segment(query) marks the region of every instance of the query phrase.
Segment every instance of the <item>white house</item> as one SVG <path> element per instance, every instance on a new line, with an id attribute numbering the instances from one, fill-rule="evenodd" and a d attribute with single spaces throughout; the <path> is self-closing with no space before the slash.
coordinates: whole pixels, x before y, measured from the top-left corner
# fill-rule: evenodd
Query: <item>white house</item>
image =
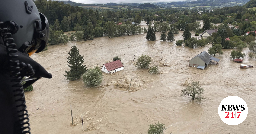
<path id="1" fill-rule="evenodd" d="M 120 60 L 118 60 L 104 64 L 103 65 L 101 69 L 103 72 L 108 73 L 114 73 L 120 71 L 124 69 L 124 67 Z"/>

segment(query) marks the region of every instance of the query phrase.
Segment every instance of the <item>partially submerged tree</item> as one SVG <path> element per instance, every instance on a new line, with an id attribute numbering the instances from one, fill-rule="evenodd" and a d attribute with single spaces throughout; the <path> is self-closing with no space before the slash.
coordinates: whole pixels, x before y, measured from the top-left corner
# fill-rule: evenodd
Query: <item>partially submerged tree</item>
<path id="1" fill-rule="evenodd" d="M 149 68 L 148 72 L 151 74 L 159 74 L 159 71 L 157 66 L 153 66 Z"/>
<path id="2" fill-rule="evenodd" d="M 192 100 L 199 99 L 200 101 L 202 97 L 201 96 L 203 93 L 204 89 L 200 87 L 202 86 L 199 85 L 199 81 L 195 82 L 193 82 L 188 85 L 185 89 L 181 90 L 182 94 L 182 95 L 187 96 L 191 96 L 192 98 Z"/>
<path id="3" fill-rule="evenodd" d="M 240 51 L 232 50 L 231 52 L 231 56 L 233 59 L 238 58 L 242 58 L 246 55 Z"/>
<path id="4" fill-rule="evenodd" d="M 159 122 L 155 124 L 151 124 L 149 129 L 148 130 L 148 134 L 163 134 L 163 131 L 166 129 L 164 124 L 160 124 Z"/>
<path id="5" fill-rule="evenodd" d="M 222 45 L 220 44 L 217 44 L 213 45 L 210 49 L 209 47 L 208 53 L 215 56 L 216 53 L 222 54 L 223 53 L 222 50 Z"/>
<path id="6" fill-rule="evenodd" d="M 136 67 L 140 68 L 145 69 L 149 68 L 149 66 L 151 62 L 151 57 L 150 57 L 146 55 L 143 55 L 139 57 L 136 63 Z"/>
<path id="7" fill-rule="evenodd" d="M 203 18 L 203 24 L 204 22 L 203 30 L 209 30 L 211 26 L 209 17 L 206 15 L 204 15 Z"/>
<path id="8" fill-rule="evenodd" d="M 174 38 L 174 35 L 172 31 L 171 30 L 168 32 L 167 39 L 167 40 L 172 42 L 172 41 L 176 40 Z"/>
<path id="9" fill-rule="evenodd" d="M 95 69 L 90 69 L 85 72 L 82 76 L 83 81 L 86 86 L 90 87 L 94 87 L 100 85 L 102 81 L 102 72 L 100 68 L 98 67 L 93 68 Z"/>
<path id="10" fill-rule="evenodd" d="M 117 56 L 113 58 L 113 61 L 120 60 L 121 62 L 121 58 L 120 58 Z"/>
<path id="11" fill-rule="evenodd" d="M 161 40 L 166 41 L 166 36 L 165 32 L 162 32 L 161 37 L 160 41 Z"/>
<path id="12" fill-rule="evenodd" d="M 70 67 L 70 71 L 65 71 L 66 74 L 64 76 L 69 80 L 73 81 L 79 79 L 80 79 L 81 75 L 85 73 L 86 71 L 87 70 L 85 65 L 83 65 L 84 59 L 83 60 L 83 56 L 80 55 L 79 52 L 78 48 L 76 46 L 72 46 L 70 52 L 68 53 L 69 55 L 67 59 L 69 60 L 67 61 L 69 64 L 68 66 Z"/>
<path id="13" fill-rule="evenodd" d="M 183 34 L 184 40 L 184 41 L 189 40 L 191 37 L 191 32 L 190 34 L 189 27 L 187 25 Z"/>
<path id="14" fill-rule="evenodd" d="M 146 39 L 151 41 L 155 41 L 156 39 L 154 28 L 153 28 L 149 25 L 146 37 Z"/>
<path id="15" fill-rule="evenodd" d="M 178 40 L 176 43 L 177 46 L 182 46 L 183 40 Z"/>

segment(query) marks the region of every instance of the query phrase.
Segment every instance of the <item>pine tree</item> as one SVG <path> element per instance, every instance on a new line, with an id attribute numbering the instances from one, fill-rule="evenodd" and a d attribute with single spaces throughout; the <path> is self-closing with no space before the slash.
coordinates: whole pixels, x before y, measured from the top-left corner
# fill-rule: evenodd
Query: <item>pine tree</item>
<path id="1" fill-rule="evenodd" d="M 83 56 L 80 55 L 79 52 L 78 48 L 76 46 L 72 46 L 70 52 L 68 53 L 69 55 L 67 59 L 68 59 L 69 66 L 68 64 L 69 68 L 70 66 L 70 71 L 65 71 L 66 75 L 64 75 L 67 79 L 72 81 L 80 79 L 81 75 L 85 73 L 87 70 L 85 65 L 82 65 L 84 61 Z"/>
<path id="2" fill-rule="evenodd" d="M 61 25 L 60 26 L 62 31 L 64 32 L 68 32 L 70 29 L 70 23 L 68 19 L 68 17 L 64 16 L 63 20 L 61 21 Z"/>
<path id="3" fill-rule="evenodd" d="M 155 41 L 156 39 L 155 33 L 153 28 L 149 25 L 146 37 L 146 39 L 151 41 Z"/>
<path id="4" fill-rule="evenodd" d="M 165 32 L 162 32 L 161 37 L 160 41 L 161 40 L 166 41 L 166 36 Z"/>
<path id="5" fill-rule="evenodd" d="M 173 40 L 174 42 L 174 35 L 172 31 L 169 31 L 167 36 L 167 40 L 172 42 Z"/>
<path id="6" fill-rule="evenodd" d="M 187 25 L 183 34 L 184 40 L 184 41 L 189 40 L 191 37 L 191 32 L 190 34 L 189 27 Z"/>
<path id="7" fill-rule="evenodd" d="M 211 26 L 209 17 L 208 16 L 204 16 L 203 19 L 204 24 L 203 29 L 204 30 L 209 30 Z"/>

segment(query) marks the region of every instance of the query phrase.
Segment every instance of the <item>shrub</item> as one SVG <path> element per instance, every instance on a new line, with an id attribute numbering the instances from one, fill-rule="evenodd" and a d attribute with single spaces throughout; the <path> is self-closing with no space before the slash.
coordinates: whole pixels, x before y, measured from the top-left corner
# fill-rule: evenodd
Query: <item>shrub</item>
<path id="1" fill-rule="evenodd" d="M 198 32 L 197 34 L 196 32 L 195 36 L 199 36 Z"/>
<path id="2" fill-rule="evenodd" d="M 70 37 L 69 38 L 70 41 L 76 41 L 76 37 L 74 33 L 71 33 Z"/>
<path id="3" fill-rule="evenodd" d="M 61 34 L 58 38 L 58 42 L 60 43 L 67 44 L 68 40 L 68 36 L 64 34 Z"/>
<path id="4" fill-rule="evenodd" d="M 232 50 L 231 52 L 231 56 L 233 59 L 238 58 L 242 57 L 240 58 L 242 58 L 246 55 L 243 53 L 241 53 L 241 51 Z"/>
<path id="5" fill-rule="evenodd" d="M 250 52 L 249 55 L 250 58 L 254 58 L 254 53 Z"/>
<path id="6" fill-rule="evenodd" d="M 33 91 L 33 86 L 32 85 L 28 86 L 28 87 L 24 89 L 24 92 Z"/>
<path id="7" fill-rule="evenodd" d="M 121 58 L 120 58 L 117 56 L 113 58 L 113 61 L 120 60 L 121 62 Z"/>
<path id="8" fill-rule="evenodd" d="M 31 85 L 26 88 L 24 88 L 24 92 L 33 91 L 33 86 Z M 24 81 L 25 77 L 24 77 L 21 82 L 22 86 L 23 85 L 27 82 Z"/>
<path id="9" fill-rule="evenodd" d="M 158 74 L 159 72 L 158 67 L 156 66 L 152 66 L 154 67 L 150 67 L 148 71 L 150 74 Z"/>
<path id="10" fill-rule="evenodd" d="M 183 40 L 178 40 L 176 43 L 177 46 L 182 46 Z"/>
<path id="11" fill-rule="evenodd" d="M 160 124 L 158 121 L 158 123 L 154 125 L 152 124 L 151 124 L 149 129 L 148 130 L 148 134 L 163 134 L 163 131 L 167 128 L 165 128 L 164 124 Z"/>
<path id="12" fill-rule="evenodd" d="M 82 77 L 84 84 L 89 87 L 94 87 L 100 85 L 102 81 L 102 72 L 100 68 L 98 67 L 93 68 L 95 69 L 90 69 L 86 71 L 87 72 L 83 74 Z"/>
<path id="13" fill-rule="evenodd" d="M 76 41 L 82 41 L 83 39 L 84 34 L 83 31 L 76 31 L 74 34 L 76 38 Z"/>
<path id="14" fill-rule="evenodd" d="M 63 33 L 65 32 L 61 31 L 56 31 L 50 30 L 49 44 L 52 45 L 60 44 L 61 43 L 66 44 L 68 41 L 68 36 Z"/>
<path id="15" fill-rule="evenodd" d="M 191 96 L 192 98 L 192 100 L 197 99 L 201 100 L 201 94 L 203 94 L 204 89 L 200 87 L 199 82 L 198 80 L 197 82 L 193 82 L 188 85 L 186 89 L 181 90 L 182 94 L 182 95 L 187 96 Z"/>
<path id="16" fill-rule="evenodd" d="M 147 70 L 147 67 L 148 69 L 151 62 L 151 57 L 150 57 L 146 55 L 143 55 L 139 57 L 136 63 L 136 67 L 144 69 L 145 67 Z"/>

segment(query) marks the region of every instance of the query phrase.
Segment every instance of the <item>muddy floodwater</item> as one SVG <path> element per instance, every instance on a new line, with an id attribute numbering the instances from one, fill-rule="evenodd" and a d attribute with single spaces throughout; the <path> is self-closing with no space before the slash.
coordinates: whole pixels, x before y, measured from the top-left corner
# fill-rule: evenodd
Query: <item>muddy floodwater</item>
<path id="1" fill-rule="evenodd" d="M 188 61 L 202 51 L 207 51 L 211 45 L 201 48 L 192 49 L 185 47 L 179 47 L 173 44 L 176 42 L 161 42 L 159 32 L 157 35 L 157 41 L 150 42 L 145 39 L 146 34 L 113 38 L 104 37 L 79 43 L 71 42 L 65 45 L 61 45 L 49 46 L 47 51 L 37 54 L 35 54 L 31 57 L 47 69 L 53 75 L 53 79 L 41 79 L 34 84 L 34 91 L 26 93 L 26 100 L 30 118 L 31 130 L 33 134 L 142 134 L 146 134 L 150 124 L 158 123 L 163 123 L 166 127 L 165 134 L 208 134 L 217 133 L 226 134 L 230 133 L 235 134 L 251 134 L 256 133 L 256 117 L 255 113 L 256 109 L 256 68 L 244 69 L 239 68 L 240 64 L 232 62 L 230 59 L 231 50 L 224 50 L 222 55 L 216 55 L 220 60 L 219 65 L 211 65 L 204 70 L 200 70 L 189 66 Z M 116 55 L 120 57 L 124 66 L 124 70 L 112 75 L 108 74 L 103 74 L 103 81 L 100 87 L 94 88 L 86 88 L 81 80 L 69 82 L 64 77 L 65 71 L 69 69 L 67 62 L 68 53 L 72 45 L 76 45 L 80 49 L 80 54 L 84 56 L 85 65 L 89 68 L 102 65 L 107 62 L 112 60 Z M 230 126 L 222 122 L 218 114 L 218 107 L 221 101 L 228 96 L 239 96 L 245 100 L 249 109 L 247 117 L 245 121 L 237 126 Z M 204 90 L 203 99 L 200 103 L 191 101 L 189 97 L 181 96 L 181 90 L 186 87 L 183 85 L 192 81 L 199 81 Z M 134 64 L 138 57 L 143 54 L 151 56 L 153 60 L 152 65 L 158 65 L 161 74 L 157 75 L 151 75 L 145 70 L 137 69 Z M 245 64 L 256 66 L 255 61 L 245 56 Z M 182 39 L 182 31 L 174 38 L 177 40 Z M 74 119 L 74 125 L 71 125 L 71 108 Z M 248 47 L 243 52 L 248 53 Z M 83 118 L 84 124 L 80 123 Z"/>

